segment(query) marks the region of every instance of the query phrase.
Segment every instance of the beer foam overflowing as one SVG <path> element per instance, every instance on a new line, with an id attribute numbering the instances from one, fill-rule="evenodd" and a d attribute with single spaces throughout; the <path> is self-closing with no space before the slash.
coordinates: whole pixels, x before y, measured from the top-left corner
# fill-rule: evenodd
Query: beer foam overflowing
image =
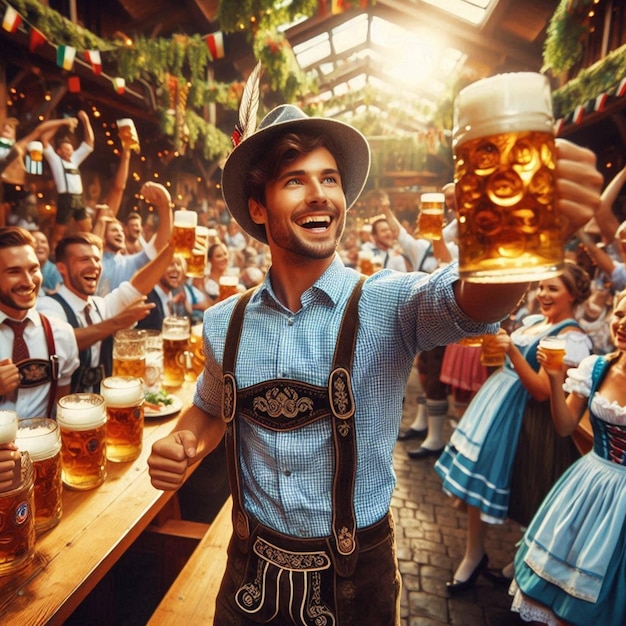
<path id="1" fill-rule="evenodd" d="M 60 433 L 56 423 L 52 420 L 28 420 L 22 420 L 19 426 L 17 436 L 15 441 L 18 449 L 27 451 L 33 461 L 41 461 L 53 457 L 60 451 L 61 447 Z M 49 425 L 45 422 L 51 422 Z"/>
<path id="2" fill-rule="evenodd" d="M 546 76 L 531 72 L 520 72 L 500 74 L 477 81 L 464 88 L 457 96 L 454 103 L 453 146 L 472 139 L 501 133 L 525 131 L 535 131 L 553 133 L 553 117 L 550 85 Z"/>
<path id="3" fill-rule="evenodd" d="M 86 430 L 96 428 L 100 426 L 106 422 L 106 412 L 103 397 L 97 394 L 71 394 L 60 399 L 57 408 L 57 420 L 62 427 L 71 430 Z"/>
<path id="4" fill-rule="evenodd" d="M 0 410 L 0 443 L 9 443 L 14 441 L 17 433 L 18 423 L 17 415 L 14 411 L 8 410 Z"/>
<path id="5" fill-rule="evenodd" d="M 112 407 L 125 407 L 134 406 L 140 403 L 144 398 L 144 394 L 143 383 L 141 379 L 132 377 L 115 376 L 104 379 L 101 386 L 101 393 L 104 398 L 106 405 Z"/>

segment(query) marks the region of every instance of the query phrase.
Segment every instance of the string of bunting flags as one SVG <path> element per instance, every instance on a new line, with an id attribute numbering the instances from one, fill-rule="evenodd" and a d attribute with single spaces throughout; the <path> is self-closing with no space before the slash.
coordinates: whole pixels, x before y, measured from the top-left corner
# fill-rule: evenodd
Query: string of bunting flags
<path id="1" fill-rule="evenodd" d="M 555 133 L 557 137 L 567 124 L 580 125 L 587 114 L 604 111 L 605 107 L 611 102 L 626 95 L 626 78 L 623 78 L 617 87 L 602 93 L 582 104 L 577 105 L 572 111 L 565 116 L 558 119 L 555 123 Z"/>
<path id="2" fill-rule="evenodd" d="M 10 4 L 3 2 L 6 6 L 3 18 L 2 28 L 9 33 L 15 33 L 21 30 L 30 35 L 29 42 L 29 50 L 32 54 L 41 46 L 46 44 L 50 45 L 56 49 L 56 62 L 59 67 L 69 72 L 73 71 L 77 55 L 82 56 L 91 67 L 94 74 L 108 78 L 111 82 L 114 90 L 119 94 L 124 94 L 126 86 L 126 80 L 120 76 L 110 76 L 103 72 L 102 57 L 101 52 L 107 52 L 94 49 L 79 51 L 73 46 L 54 42 L 27 20 Z M 224 58 L 225 54 L 224 37 L 221 30 L 204 36 L 210 56 L 213 61 Z M 71 92 L 80 92 L 80 79 L 76 76 L 68 77 L 68 87 Z"/>

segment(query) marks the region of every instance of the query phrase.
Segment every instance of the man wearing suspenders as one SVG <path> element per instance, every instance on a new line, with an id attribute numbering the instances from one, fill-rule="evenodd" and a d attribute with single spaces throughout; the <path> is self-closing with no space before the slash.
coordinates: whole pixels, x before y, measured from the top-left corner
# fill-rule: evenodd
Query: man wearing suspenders
<path id="1" fill-rule="evenodd" d="M 18 227 L 0 228 L 0 409 L 16 410 L 19 417 L 54 417 L 57 399 L 69 392 L 71 376 L 79 364 L 77 343 L 70 325 L 57 319 L 47 317 L 34 310 L 42 279 L 40 265 L 34 250 L 35 242 L 30 232 Z"/>
<path id="2" fill-rule="evenodd" d="M 455 262 L 429 275 L 382 270 L 367 279 L 342 264 L 336 250 L 345 226 L 346 213 L 356 201 L 367 180 L 370 161 L 369 144 L 355 128 L 334 119 L 309 118 L 294 105 L 280 105 L 261 121 L 259 130 L 237 128 L 236 145 L 224 165 L 221 188 L 231 214 L 249 235 L 269 244 L 273 264 L 260 287 L 210 307 L 205 314 L 203 337 L 206 362 L 191 406 L 184 411 L 172 433 L 154 444 L 149 461 L 152 484 L 159 489 L 178 489 L 188 466 L 204 457 L 225 437 L 233 506 L 233 534 L 215 615 L 215 626 L 258 624 L 399 625 L 400 577 L 397 566 L 390 504 L 395 485 L 392 455 L 401 419 L 405 386 L 416 352 L 472 335 L 494 331 L 518 300 L 526 285 L 478 285 L 460 281 Z M 592 152 L 572 147 L 569 156 L 581 166 L 565 188 L 572 201 L 566 205 L 572 228 L 590 219 L 602 182 Z"/>

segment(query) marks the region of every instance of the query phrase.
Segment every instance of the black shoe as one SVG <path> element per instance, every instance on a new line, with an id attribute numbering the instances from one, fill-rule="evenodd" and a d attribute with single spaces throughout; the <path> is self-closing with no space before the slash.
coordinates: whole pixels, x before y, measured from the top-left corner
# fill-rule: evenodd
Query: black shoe
<path id="1" fill-rule="evenodd" d="M 446 582 L 446 587 L 450 595 L 453 595 L 471 588 L 474 586 L 480 574 L 486 570 L 488 562 L 488 557 L 485 553 L 481 560 L 469 577 L 466 581 L 459 581 L 455 579 L 451 581 Z"/>
<path id="2" fill-rule="evenodd" d="M 418 429 L 410 428 L 400 432 L 397 438 L 399 441 L 403 441 L 413 439 L 420 438 L 424 439 L 427 434 L 427 428 L 423 429 Z"/>
<path id="3" fill-rule="evenodd" d="M 484 577 L 491 581 L 496 585 L 508 588 L 512 582 L 512 578 L 505 576 L 502 570 L 493 568 L 487 568 L 483 573 Z"/>
<path id="4" fill-rule="evenodd" d="M 417 449 L 408 451 L 409 458 L 416 460 L 424 459 L 434 457 L 438 457 L 442 453 L 444 449 L 443 447 L 438 449 L 432 450 L 421 446 Z"/>

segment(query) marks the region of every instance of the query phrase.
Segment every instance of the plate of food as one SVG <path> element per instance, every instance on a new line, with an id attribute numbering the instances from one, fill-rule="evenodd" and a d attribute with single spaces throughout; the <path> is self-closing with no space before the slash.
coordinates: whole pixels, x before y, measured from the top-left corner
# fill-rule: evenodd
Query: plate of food
<path id="1" fill-rule="evenodd" d="M 164 390 L 160 390 L 157 392 L 150 391 L 145 393 L 144 413 L 145 417 L 164 417 L 172 415 L 180 411 L 183 405 L 182 400 L 176 396 Z"/>

